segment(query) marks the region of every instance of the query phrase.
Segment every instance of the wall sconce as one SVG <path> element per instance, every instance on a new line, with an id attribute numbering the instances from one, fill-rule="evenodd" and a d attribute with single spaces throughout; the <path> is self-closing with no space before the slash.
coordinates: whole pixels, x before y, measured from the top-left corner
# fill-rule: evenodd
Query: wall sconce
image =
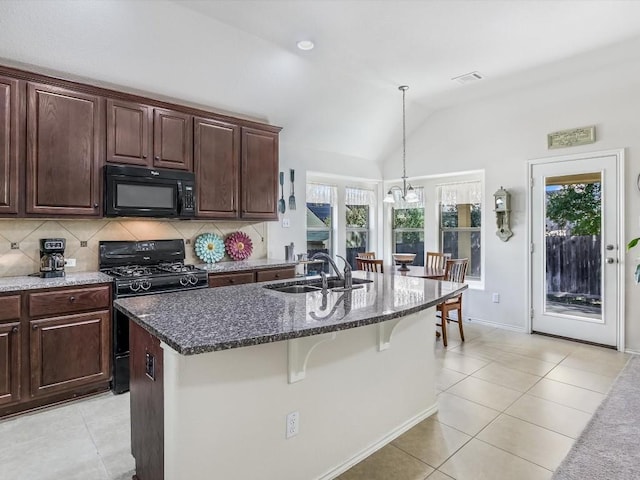
<path id="1" fill-rule="evenodd" d="M 501 186 L 499 190 L 494 193 L 494 210 L 496 214 L 497 229 L 496 234 L 502 241 L 506 242 L 514 234 L 510 229 L 510 213 L 511 209 L 510 202 L 510 194 Z"/>

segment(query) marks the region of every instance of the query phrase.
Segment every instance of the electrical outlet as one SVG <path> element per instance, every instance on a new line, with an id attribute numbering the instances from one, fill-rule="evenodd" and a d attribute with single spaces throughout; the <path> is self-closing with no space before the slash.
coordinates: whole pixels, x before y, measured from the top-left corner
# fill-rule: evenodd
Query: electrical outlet
<path id="1" fill-rule="evenodd" d="M 75 267 L 76 265 L 76 259 L 74 258 L 69 258 L 65 259 L 65 266 L 70 267 Z"/>
<path id="2" fill-rule="evenodd" d="M 290 219 L 286 218 L 283 218 L 282 221 L 282 227 L 285 228 L 289 228 L 290 226 Z"/>
<path id="3" fill-rule="evenodd" d="M 493 293 L 492 296 L 492 302 L 495 303 L 499 303 L 500 301 L 500 297 L 499 293 Z"/>
<path id="4" fill-rule="evenodd" d="M 288 414 L 286 418 L 286 437 L 287 439 L 291 438 L 295 436 L 299 433 L 299 412 L 295 411 Z"/>

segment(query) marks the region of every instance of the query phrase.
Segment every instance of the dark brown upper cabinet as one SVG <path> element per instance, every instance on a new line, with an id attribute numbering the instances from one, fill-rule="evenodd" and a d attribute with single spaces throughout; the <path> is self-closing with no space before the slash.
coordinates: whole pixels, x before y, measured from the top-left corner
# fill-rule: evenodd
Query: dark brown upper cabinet
<path id="1" fill-rule="evenodd" d="M 110 163 L 127 164 L 146 166 L 152 166 L 152 157 L 151 152 L 152 142 L 153 108 L 147 105 L 111 99 L 107 99 L 107 154 L 106 161 Z"/>
<path id="2" fill-rule="evenodd" d="M 206 218 L 239 218 L 239 197 L 240 139 L 240 127 L 236 125 L 211 119 L 196 117 L 194 121 L 194 170 L 196 178 L 197 192 L 197 217 Z"/>
<path id="3" fill-rule="evenodd" d="M 242 132 L 241 190 L 242 196 L 241 218 L 246 219 L 269 220 L 277 220 L 278 180 L 278 133 L 251 128 L 243 127 Z"/>
<path id="4" fill-rule="evenodd" d="M 0 65 L 0 217 L 102 217 L 102 168 L 105 162 L 196 172 L 197 218 L 212 219 L 277 220 L 278 178 L 278 127 L 173 103 L 51 77 Z"/>
<path id="5" fill-rule="evenodd" d="M 110 163 L 139 165 L 151 168 L 161 168 L 185 170 L 192 171 L 192 116 L 182 112 L 160 108 L 155 108 L 149 105 L 112 99 L 107 99 L 107 154 L 106 161 Z"/>
<path id="6" fill-rule="evenodd" d="M 192 116 L 178 111 L 158 108 L 154 109 L 153 137 L 154 153 L 153 166 L 159 168 L 178 169 L 192 171 L 192 141 L 193 135 Z"/>
<path id="7" fill-rule="evenodd" d="M 18 214 L 18 184 L 19 180 L 18 161 L 18 80 L 0 76 L 0 213 L 7 214 Z"/>
<path id="8" fill-rule="evenodd" d="M 101 197 L 100 170 L 103 162 L 104 144 L 103 97 L 50 85 L 28 82 L 27 87 L 26 210 L 27 214 L 101 216 Z"/>

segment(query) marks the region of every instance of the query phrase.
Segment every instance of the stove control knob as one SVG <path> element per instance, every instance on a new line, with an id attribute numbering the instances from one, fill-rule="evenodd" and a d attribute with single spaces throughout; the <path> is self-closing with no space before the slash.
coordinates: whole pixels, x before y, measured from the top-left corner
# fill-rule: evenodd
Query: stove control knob
<path id="1" fill-rule="evenodd" d="M 145 279 L 140 282 L 140 288 L 145 291 L 147 291 L 151 288 L 151 284 L 150 280 L 146 279 Z"/>
<path id="2" fill-rule="evenodd" d="M 187 276 L 188 280 L 191 285 L 196 285 L 198 281 L 197 277 L 196 276 L 192 274 L 188 274 Z"/>
<path id="3" fill-rule="evenodd" d="M 131 291 L 136 292 L 141 288 L 140 282 L 137 280 L 133 280 L 132 282 L 131 280 L 130 287 Z"/>
<path id="4" fill-rule="evenodd" d="M 189 282 L 189 280 L 187 276 L 182 276 L 179 281 L 180 283 L 183 287 L 188 286 Z"/>

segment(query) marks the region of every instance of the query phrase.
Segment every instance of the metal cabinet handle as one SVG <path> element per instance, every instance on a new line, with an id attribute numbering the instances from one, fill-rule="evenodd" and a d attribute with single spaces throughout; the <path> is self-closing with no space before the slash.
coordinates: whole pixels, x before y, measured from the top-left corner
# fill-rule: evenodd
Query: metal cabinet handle
<path id="1" fill-rule="evenodd" d="M 159 156 L 155 156 L 155 160 L 158 161 L 160 160 L 160 157 Z"/>
<path id="2" fill-rule="evenodd" d="M 13 333 L 18 333 L 19 329 L 19 327 L 18 326 L 14 326 L 11 331 Z"/>
<path id="3" fill-rule="evenodd" d="M 98 208 L 99 204 L 98 206 L 98 203 L 94 203 L 93 207 L 96 208 Z"/>
<path id="4" fill-rule="evenodd" d="M 71 303 L 75 301 L 75 296 L 70 296 L 69 298 L 69 302 L 71 302 Z"/>
<path id="5" fill-rule="evenodd" d="M 615 260 L 612 258 L 607 258 L 606 261 L 606 263 L 611 264 L 613 264 Z"/>
<path id="6" fill-rule="evenodd" d="M 32 329 L 35 330 L 39 329 L 38 328 L 38 326 L 39 325 L 36 324 L 32 325 Z"/>

